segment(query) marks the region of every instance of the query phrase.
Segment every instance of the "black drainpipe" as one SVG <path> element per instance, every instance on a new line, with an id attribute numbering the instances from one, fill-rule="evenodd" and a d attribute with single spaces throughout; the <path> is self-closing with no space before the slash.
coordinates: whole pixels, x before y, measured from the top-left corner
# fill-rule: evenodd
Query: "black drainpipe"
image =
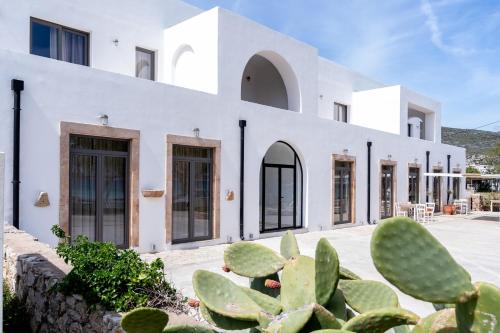
<path id="1" fill-rule="evenodd" d="M 426 176 L 426 202 L 429 202 L 429 194 L 428 196 L 429 190 L 429 176 Z M 426 151 L 426 172 L 429 173 L 429 161 L 430 151 Z"/>
<path id="2" fill-rule="evenodd" d="M 367 196 L 367 223 L 371 225 L 371 152 L 372 142 L 368 140 L 367 145 Z"/>
<path id="3" fill-rule="evenodd" d="M 240 224 L 240 239 L 243 240 L 245 239 L 244 234 L 244 161 L 245 149 L 244 151 L 246 120 L 239 120 L 240 134 L 240 214 L 239 218 Z"/>
<path id="4" fill-rule="evenodd" d="M 447 177 L 447 204 L 449 204 L 450 195 L 449 190 L 450 192 L 450 177 Z M 447 155 L 447 173 L 450 174 L 451 172 L 450 166 L 451 164 L 450 158 L 451 160 L 451 155 Z"/>
<path id="5" fill-rule="evenodd" d="M 13 109 L 14 113 L 13 144 L 13 178 L 12 182 L 13 186 L 13 225 L 15 228 L 19 228 L 19 206 L 20 166 L 20 126 L 21 104 L 21 93 L 24 89 L 24 81 L 15 79 L 11 79 L 11 89 L 14 93 L 14 105 Z"/>

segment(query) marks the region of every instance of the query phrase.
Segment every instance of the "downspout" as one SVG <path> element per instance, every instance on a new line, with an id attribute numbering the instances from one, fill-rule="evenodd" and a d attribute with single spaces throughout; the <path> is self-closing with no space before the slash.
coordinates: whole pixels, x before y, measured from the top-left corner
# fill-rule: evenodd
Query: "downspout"
<path id="1" fill-rule="evenodd" d="M 450 194 L 450 177 L 447 177 L 447 204 L 449 204 Z M 450 158 L 451 160 L 451 155 L 447 155 L 447 173 L 450 174 L 451 172 L 450 165 L 451 163 Z"/>
<path id="2" fill-rule="evenodd" d="M 19 228 L 19 202 L 20 172 L 20 126 L 21 104 L 21 93 L 24 89 L 24 81 L 15 79 L 11 79 L 11 89 L 14 93 L 14 105 L 13 109 L 14 113 L 13 136 L 13 178 L 12 182 L 13 186 L 13 225 L 15 228 Z"/>
<path id="3" fill-rule="evenodd" d="M 367 223 L 371 225 L 371 172 L 371 152 L 372 142 L 368 140 L 367 145 Z"/>
<path id="4" fill-rule="evenodd" d="M 429 202 L 429 194 L 428 196 L 429 190 L 429 176 L 426 176 L 426 202 Z M 426 172 L 429 173 L 429 166 L 430 168 L 429 161 L 430 151 L 426 151 Z"/>
<path id="5" fill-rule="evenodd" d="M 240 239 L 243 240 L 245 239 L 244 234 L 244 166 L 245 144 L 244 146 L 245 140 L 245 134 L 246 120 L 239 120 L 240 134 L 240 197 L 240 208 L 239 217 L 240 227 L 239 225 L 240 233 Z"/>

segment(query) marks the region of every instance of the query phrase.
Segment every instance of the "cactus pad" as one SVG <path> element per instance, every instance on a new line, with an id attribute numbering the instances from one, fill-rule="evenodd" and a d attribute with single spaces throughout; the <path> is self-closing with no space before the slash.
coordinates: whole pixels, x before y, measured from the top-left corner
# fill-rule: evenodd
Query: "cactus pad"
<path id="1" fill-rule="evenodd" d="M 255 321 L 247 321 L 239 320 L 223 316 L 214 312 L 210 310 L 202 303 L 200 305 L 200 312 L 204 319 L 210 324 L 219 328 L 226 330 L 240 330 L 247 329 L 255 327 L 259 325 L 259 323 Z"/>
<path id="2" fill-rule="evenodd" d="M 345 298 L 342 292 L 338 287 L 337 289 L 332 297 L 329 301 L 325 306 L 325 308 L 333 314 L 334 314 L 337 319 L 347 320 L 346 303 Z"/>
<path id="3" fill-rule="evenodd" d="M 269 326 L 263 331 L 266 333 L 298 333 L 304 327 L 311 317 L 313 312 L 313 307 L 311 304 L 300 309 L 290 312 L 282 314 L 269 324 Z"/>
<path id="4" fill-rule="evenodd" d="M 456 314 L 458 325 L 460 332 L 495 333 L 500 333 L 500 288 L 488 283 L 480 282 L 474 285 L 478 292 L 477 297 L 470 300 L 466 303 L 462 304 L 457 304 L 456 309 Z"/>
<path id="5" fill-rule="evenodd" d="M 348 330 L 359 333 L 382 333 L 391 328 L 403 325 L 415 325 L 420 318 L 415 314 L 406 310 L 398 308 L 386 308 L 384 309 L 372 310 L 359 315 L 351 319 L 343 325 L 342 330 Z"/>
<path id="6" fill-rule="evenodd" d="M 250 288 L 258 291 L 269 296 L 276 298 L 280 295 L 280 289 L 277 289 L 269 288 L 265 286 L 265 281 L 269 279 L 270 280 L 279 281 L 279 274 L 275 273 L 265 277 L 254 278 L 250 278 Z"/>
<path id="7" fill-rule="evenodd" d="M 221 315 L 232 318 L 242 320 L 253 321 L 258 320 L 261 308 L 238 286 L 228 279 L 218 274 L 203 270 L 197 270 L 193 275 L 193 287 L 196 294 L 199 299 L 209 309 Z"/>
<path id="8" fill-rule="evenodd" d="M 421 225 L 408 218 L 399 217 L 388 219 L 378 225 L 373 234 L 371 242 L 371 252 L 374 263 L 378 271 L 389 281 L 403 292 L 421 300 L 438 303 L 454 303 L 466 301 L 474 292 L 470 279 L 470 275 L 451 256 L 444 246 Z"/>
<path id="9" fill-rule="evenodd" d="M 281 283 L 281 302 L 285 311 L 288 311 L 298 309 L 308 304 L 316 303 L 315 294 L 315 260 L 306 256 L 299 256 L 289 260 L 283 269 Z"/>
<path id="10" fill-rule="evenodd" d="M 162 333 L 217 333 L 217 332 L 209 328 L 203 326 L 195 325 L 171 325 L 173 326 L 168 326 L 164 328 Z"/>
<path id="11" fill-rule="evenodd" d="M 244 287 L 240 287 L 254 302 L 260 306 L 262 310 L 266 312 L 274 315 L 278 315 L 282 311 L 282 307 L 281 303 L 277 299 L 252 289 Z"/>
<path id="12" fill-rule="evenodd" d="M 318 304 L 315 304 L 313 310 L 313 314 L 311 317 L 304 330 L 307 331 L 311 331 L 321 329 L 341 329 L 342 325 L 331 312 L 330 312 L 322 306 Z"/>
<path id="13" fill-rule="evenodd" d="M 339 259 L 336 251 L 325 238 L 321 238 L 316 247 L 315 262 L 315 287 L 316 301 L 322 305 L 326 305 L 336 290 L 339 279 Z"/>
<path id="14" fill-rule="evenodd" d="M 320 329 L 322 330 L 317 330 L 310 332 L 313 333 L 354 333 L 354 332 L 338 329 Z"/>
<path id="15" fill-rule="evenodd" d="M 121 323 L 122 328 L 128 333 L 161 333 L 167 324 L 169 319 L 168 314 L 162 310 L 151 308 L 138 308 L 129 312 L 122 318 Z"/>
<path id="16" fill-rule="evenodd" d="M 340 278 L 340 279 L 351 280 L 360 280 L 361 278 L 359 276 L 348 269 L 344 267 L 340 266 L 339 270 Z"/>
<path id="17" fill-rule="evenodd" d="M 411 332 L 413 333 L 457 333 L 457 324 L 454 309 L 445 309 L 434 313 L 426 317 L 421 319 Z"/>
<path id="18" fill-rule="evenodd" d="M 265 246 L 252 242 L 239 242 L 230 245 L 225 251 L 224 256 L 225 265 L 233 272 L 239 275 L 252 278 L 259 277 L 264 277 L 280 271 L 283 267 L 286 261 L 286 259 Z"/>
<path id="19" fill-rule="evenodd" d="M 399 303 L 397 295 L 390 287 L 378 281 L 360 280 L 340 280 L 338 288 L 342 291 L 347 303 L 351 308 L 359 313 L 363 313 L 372 310 L 389 307 L 398 307 Z"/>
<path id="20" fill-rule="evenodd" d="M 288 231 L 282 236 L 280 244 L 280 252 L 283 257 L 287 259 L 300 255 L 299 247 L 298 246 L 297 241 L 293 232 L 289 231 Z"/>

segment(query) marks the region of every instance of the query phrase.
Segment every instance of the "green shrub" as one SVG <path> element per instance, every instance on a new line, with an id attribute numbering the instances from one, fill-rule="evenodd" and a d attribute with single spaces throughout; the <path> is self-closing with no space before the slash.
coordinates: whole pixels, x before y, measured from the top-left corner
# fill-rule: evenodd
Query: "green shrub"
<path id="1" fill-rule="evenodd" d="M 79 236 L 72 242 L 60 227 L 56 225 L 52 227 L 52 231 L 60 240 L 56 253 L 67 263 L 71 264 L 73 268 L 61 283 L 56 287 L 65 294 L 81 294 L 89 304 L 100 304 L 109 309 L 117 311 L 125 311 L 142 306 L 151 306 L 170 309 L 172 305 L 177 312 L 183 312 L 184 300 L 165 278 L 163 261 L 157 259 L 149 264 L 143 261 L 135 251 L 130 249 L 124 250 L 118 249 L 114 244 L 89 241 L 87 237 Z"/>
<path id="2" fill-rule="evenodd" d="M 4 280 L 3 285 L 3 330 L 5 333 L 26 332 L 31 332 L 29 324 L 30 319 L 28 315 L 24 306 L 17 297 L 11 290 L 8 284 Z"/>

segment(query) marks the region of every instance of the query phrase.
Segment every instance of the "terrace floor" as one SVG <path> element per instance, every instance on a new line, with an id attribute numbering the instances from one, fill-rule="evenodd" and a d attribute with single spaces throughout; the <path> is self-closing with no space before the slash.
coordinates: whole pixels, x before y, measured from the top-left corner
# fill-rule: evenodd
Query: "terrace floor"
<path id="1" fill-rule="evenodd" d="M 455 259 L 469 271 L 473 281 L 488 281 L 500 286 L 500 213 L 482 213 L 465 216 L 443 216 L 437 217 L 435 222 L 425 225 L 428 230 L 446 246 Z M 314 256 L 316 244 L 320 238 L 326 237 L 336 249 L 340 256 L 341 264 L 366 279 L 385 281 L 383 277 L 377 272 L 371 260 L 369 248 L 371 235 L 375 226 L 371 225 L 357 227 L 305 233 L 296 235 L 302 254 Z M 191 276 L 196 269 L 204 269 L 224 274 L 221 269 L 223 265 L 223 253 L 227 245 L 217 245 L 187 250 L 179 250 L 143 255 L 148 261 L 158 257 L 164 261 L 168 274 L 176 287 L 183 291 L 186 296 L 194 296 L 193 290 L 191 286 Z M 426 315 L 434 311 L 432 305 L 419 301 L 396 290 L 399 296 L 402 307 L 413 311 L 422 316 Z M 279 251 L 280 237 L 275 237 L 257 240 L 257 242 Z M 227 277 L 242 285 L 248 285 L 248 279 L 229 273 Z"/>

